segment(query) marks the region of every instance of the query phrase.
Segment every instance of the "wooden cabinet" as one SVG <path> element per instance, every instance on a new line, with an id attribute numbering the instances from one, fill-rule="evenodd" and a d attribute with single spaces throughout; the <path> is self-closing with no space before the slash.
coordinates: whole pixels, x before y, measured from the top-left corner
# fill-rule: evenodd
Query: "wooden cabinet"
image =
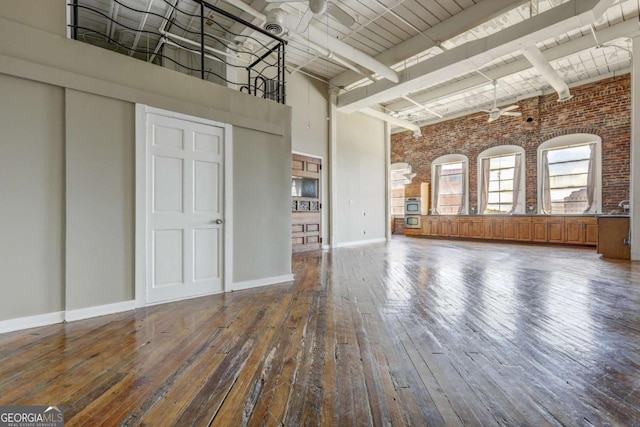
<path id="1" fill-rule="evenodd" d="M 475 217 L 470 219 L 470 237 L 473 238 L 483 238 L 483 220 L 484 219 Z"/>
<path id="2" fill-rule="evenodd" d="M 503 236 L 504 240 L 517 240 L 518 236 L 516 226 L 517 228 L 517 223 L 516 218 L 512 217 L 506 217 L 503 221 Z"/>
<path id="3" fill-rule="evenodd" d="M 446 217 L 441 217 L 439 220 L 439 235 L 443 237 L 450 237 L 450 219 Z"/>
<path id="4" fill-rule="evenodd" d="M 598 238 L 597 219 L 594 217 L 565 217 L 565 243 L 569 244 L 588 245 L 596 245 Z"/>
<path id="5" fill-rule="evenodd" d="M 459 237 L 459 220 L 457 216 L 438 216 L 438 235 L 444 237 Z"/>
<path id="6" fill-rule="evenodd" d="M 536 242 L 546 243 L 548 239 L 548 218 L 544 217 L 533 217 L 531 222 L 532 232 L 531 241 Z"/>
<path id="7" fill-rule="evenodd" d="M 569 244 L 581 244 L 583 241 L 583 225 L 582 221 L 578 218 L 567 218 L 565 221 L 565 242 Z"/>
<path id="8" fill-rule="evenodd" d="M 459 237 L 464 238 L 470 238 L 471 236 L 471 221 L 467 218 L 460 218 L 459 221 Z"/>
<path id="9" fill-rule="evenodd" d="M 459 222 L 458 217 L 430 216 L 423 216 L 423 234 L 427 236 L 450 237 L 460 237 L 459 228 Z"/>
<path id="10" fill-rule="evenodd" d="M 620 216 L 614 217 L 604 217 L 597 218 L 598 238 L 597 249 L 597 253 L 602 254 L 604 258 L 617 259 L 621 259 L 630 260 L 630 247 L 626 242 L 629 236 L 629 217 Z"/>
<path id="11" fill-rule="evenodd" d="M 547 217 L 547 242 L 552 243 L 565 244 L 565 217 Z"/>
<path id="12" fill-rule="evenodd" d="M 598 239 L 598 225 L 595 217 L 531 216 L 520 215 L 516 216 L 430 216 L 422 216 L 422 229 L 411 233 L 427 236 L 500 240 L 506 240 L 528 242 L 589 245 L 596 246 Z"/>
<path id="13" fill-rule="evenodd" d="M 292 154 L 292 192 L 291 196 L 292 222 L 292 252 L 299 252 L 322 249 L 322 232 L 321 228 L 322 218 L 322 206 L 320 198 L 321 192 L 321 159 Z"/>
<path id="14" fill-rule="evenodd" d="M 416 236 L 420 236 L 423 235 L 422 230 L 418 228 L 405 228 L 404 233 L 406 235 Z"/>
<path id="15" fill-rule="evenodd" d="M 535 242 L 565 244 L 565 217 L 552 216 L 536 217 L 531 217 L 532 229 L 531 241 Z"/>
<path id="16" fill-rule="evenodd" d="M 503 240 L 504 238 L 504 219 L 502 218 L 496 218 L 492 219 L 492 238 L 498 240 Z"/>
<path id="17" fill-rule="evenodd" d="M 514 217 L 504 217 L 503 222 L 503 240 L 526 241 L 532 241 L 532 226 L 531 217 Z"/>
<path id="18" fill-rule="evenodd" d="M 517 217 L 516 219 L 517 241 L 532 241 L 532 223 L 530 217 Z"/>
<path id="19" fill-rule="evenodd" d="M 458 218 L 456 217 L 452 217 L 454 218 L 449 218 L 449 236 L 452 237 L 460 237 L 460 222 Z"/>
<path id="20" fill-rule="evenodd" d="M 429 236 L 430 234 L 430 230 L 429 217 L 423 216 L 421 222 L 421 226 L 422 234 L 426 236 Z"/>
<path id="21" fill-rule="evenodd" d="M 485 239 L 500 240 L 504 240 L 504 219 L 501 217 L 483 217 L 483 236 Z"/>
<path id="22" fill-rule="evenodd" d="M 438 236 L 438 221 L 437 217 L 431 216 L 427 216 L 423 218 L 422 228 L 423 230 L 423 234 L 427 236 Z"/>
<path id="23" fill-rule="evenodd" d="M 492 221 L 494 221 L 490 218 L 486 217 L 487 218 L 483 218 L 482 235 L 484 239 L 492 239 L 493 237 L 493 232 Z"/>
<path id="24" fill-rule="evenodd" d="M 405 186 L 405 198 L 414 197 L 422 197 L 420 183 L 413 183 Z"/>
<path id="25" fill-rule="evenodd" d="M 596 217 L 592 217 L 588 218 L 585 218 L 585 230 L 584 245 L 592 245 L 596 246 L 598 242 L 599 236 L 599 230 Z"/>

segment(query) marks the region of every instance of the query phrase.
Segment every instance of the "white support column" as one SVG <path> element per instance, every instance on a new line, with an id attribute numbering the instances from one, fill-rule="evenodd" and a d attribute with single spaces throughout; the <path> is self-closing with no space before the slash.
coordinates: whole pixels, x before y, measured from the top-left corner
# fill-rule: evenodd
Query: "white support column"
<path id="1" fill-rule="evenodd" d="M 385 201 L 385 222 L 386 220 L 385 235 L 388 242 L 392 236 L 391 219 L 391 189 L 390 174 L 391 152 L 391 126 L 388 122 L 384 122 L 385 142 L 385 192 L 386 196 Z"/>
<path id="2" fill-rule="evenodd" d="M 631 156 L 630 196 L 631 255 L 632 260 L 640 260 L 640 36 L 632 38 L 632 49 L 633 53 L 632 58 L 631 89 Z"/>
<path id="3" fill-rule="evenodd" d="M 338 216 L 337 209 L 338 202 L 337 193 L 337 121 L 338 117 L 337 102 L 338 92 L 336 89 L 330 90 L 329 93 L 329 165 L 329 197 L 330 201 L 329 224 L 330 247 L 333 248 L 337 247 L 336 226 Z"/>

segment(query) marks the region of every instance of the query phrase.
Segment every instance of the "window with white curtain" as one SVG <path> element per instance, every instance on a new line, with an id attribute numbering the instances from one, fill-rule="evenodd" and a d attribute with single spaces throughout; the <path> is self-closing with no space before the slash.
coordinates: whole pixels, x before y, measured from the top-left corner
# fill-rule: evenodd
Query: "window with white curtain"
<path id="1" fill-rule="evenodd" d="M 482 152 L 478 157 L 478 214 L 502 214 L 525 213 L 525 176 L 524 148 L 511 145 L 492 147 Z"/>
<path id="2" fill-rule="evenodd" d="M 412 172 L 411 166 L 407 163 L 393 163 L 390 168 L 391 206 L 391 216 L 404 216 L 405 196 L 405 186 L 411 182 L 406 176 Z"/>
<path id="3" fill-rule="evenodd" d="M 541 213 L 563 215 L 572 214 L 595 213 L 601 212 L 601 140 L 597 135 L 583 134 L 575 134 L 552 139 L 540 145 L 538 150 L 539 160 L 539 203 Z"/>
<path id="4" fill-rule="evenodd" d="M 462 155 L 449 155 L 440 157 L 432 162 L 432 214 L 455 215 L 467 213 L 468 197 L 468 160 L 466 156 Z"/>

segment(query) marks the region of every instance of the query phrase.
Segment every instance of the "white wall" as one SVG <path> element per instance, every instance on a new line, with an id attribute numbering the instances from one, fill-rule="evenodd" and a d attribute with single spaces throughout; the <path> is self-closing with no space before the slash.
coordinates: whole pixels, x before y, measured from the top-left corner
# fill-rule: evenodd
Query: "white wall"
<path id="1" fill-rule="evenodd" d="M 60 311 L 64 308 L 64 91 L 60 88 L 0 74 L 0 172 L 0 286 L 3 296 L 0 300 L 0 320 Z"/>
<path id="2" fill-rule="evenodd" d="M 352 114 L 337 113 L 337 157 L 336 184 L 337 196 L 336 216 L 335 221 L 337 246 L 353 243 L 384 239 L 386 235 L 386 157 L 385 126 L 383 121 L 358 113 Z"/>
<path id="3" fill-rule="evenodd" d="M 324 245 L 330 245 L 329 214 L 330 210 L 329 185 L 329 146 L 328 142 L 329 136 L 329 122 L 327 118 L 329 113 L 328 86 L 322 82 L 299 73 L 287 75 L 287 104 L 292 106 L 292 148 L 293 152 L 322 158 L 322 167 L 321 200 L 323 208 L 322 213 L 322 236 Z"/>
<path id="4" fill-rule="evenodd" d="M 67 89 L 66 97 L 66 223 L 66 310 L 73 310 L 134 299 L 134 271 L 132 262 L 134 255 L 134 163 L 135 141 L 134 105 L 130 103 Z"/>
<path id="5" fill-rule="evenodd" d="M 234 183 L 234 246 L 236 255 L 234 259 L 234 282 L 245 282 L 291 273 L 291 212 L 290 208 L 291 164 L 291 145 L 282 138 L 246 129 L 239 128 L 234 133 L 234 163 L 233 167 Z"/>
<path id="6" fill-rule="evenodd" d="M 138 103 L 233 125 L 234 178 L 246 168 L 251 168 L 245 177 L 256 185 L 249 185 L 241 178 L 233 184 L 234 224 L 244 224 L 235 228 L 233 237 L 234 258 L 247 261 L 235 264 L 234 283 L 245 279 L 262 280 L 289 275 L 291 251 L 290 192 L 291 107 L 260 99 L 122 55 L 64 38 L 57 29 L 65 29 L 65 2 L 58 0 L 34 0 L 35 8 L 20 1 L 0 1 L 0 175 L 3 206 L 0 224 L 0 293 L 11 296 L 0 301 L 0 321 L 70 309 L 76 310 L 132 300 L 134 291 L 132 274 L 134 262 L 132 254 L 134 190 L 132 177 L 134 104 Z M 269 227 L 251 227 L 249 220 L 257 217 L 264 218 Z M 246 245 L 252 245 L 252 258 L 246 258 Z"/>
<path id="7" fill-rule="evenodd" d="M 0 3 L 0 16 L 10 18 L 12 21 L 20 23 L 65 37 L 67 33 L 66 17 L 67 13 L 66 3 L 71 3 L 64 0 L 31 0 L 27 1 L 21 0 L 2 0 Z"/>

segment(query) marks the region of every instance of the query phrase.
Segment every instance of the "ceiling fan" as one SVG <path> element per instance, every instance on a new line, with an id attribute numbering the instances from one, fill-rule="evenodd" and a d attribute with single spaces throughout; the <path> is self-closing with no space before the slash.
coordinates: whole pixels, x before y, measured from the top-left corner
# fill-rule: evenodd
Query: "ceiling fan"
<path id="1" fill-rule="evenodd" d="M 315 16 L 321 15 L 326 13 L 331 16 L 344 26 L 349 27 L 353 26 L 356 22 L 355 19 L 341 8 L 334 2 L 326 0 L 266 0 L 267 3 L 279 3 L 302 2 L 308 2 L 309 10 Z"/>
<path id="2" fill-rule="evenodd" d="M 488 122 L 491 122 L 497 119 L 501 116 L 521 116 L 522 112 L 517 112 L 511 111 L 520 107 L 517 105 L 511 105 L 507 107 L 503 108 L 497 108 L 497 81 L 493 79 L 494 97 L 494 106 L 489 110 L 480 110 L 489 114 Z"/>

